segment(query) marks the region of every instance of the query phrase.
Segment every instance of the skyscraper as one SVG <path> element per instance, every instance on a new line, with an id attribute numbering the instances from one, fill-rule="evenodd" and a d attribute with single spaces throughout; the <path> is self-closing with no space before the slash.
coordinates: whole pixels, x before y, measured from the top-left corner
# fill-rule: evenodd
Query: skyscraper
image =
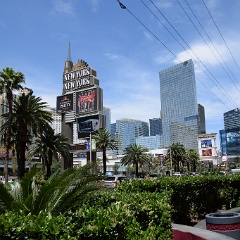
<path id="1" fill-rule="evenodd" d="M 163 136 L 163 146 L 167 147 L 173 143 L 179 142 L 184 145 L 186 149 L 193 148 L 197 150 L 197 144 L 198 124 L 198 109 L 196 91 L 196 83 L 195 79 L 194 66 L 192 60 L 189 60 L 171 67 L 160 72 L 160 84 L 161 106 L 161 113 Z"/>
<path id="2" fill-rule="evenodd" d="M 236 128 L 240 128 L 240 109 L 236 108 L 236 109 L 231 110 L 225 113 L 224 114 L 224 126 L 225 130 Z"/>
<path id="3" fill-rule="evenodd" d="M 109 132 L 110 134 L 111 132 L 111 109 L 106 107 L 103 107 L 103 115 L 107 116 L 106 117 L 106 128 Z"/>
<path id="4" fill-rule="evenodd" d="M 161 120 L 161 118 L 151 118 L 153 119 L 149 119 L 150 132 L 150 136 L 154 136 L 159 135 L 162 133 Z"/>
<path id="5" fill-rule="evenodd" d="M 198 126 L 199 128 L 198 133 L 201 134 L 206 134 L 206 130 L 205 117 L 205 111 L 204 107 L 200 104 L 198 104 Z"/>
<path id="6" fill-rule="evenodd" d="M 118 142 L 119 142 L 118 151 L 119 154 L 122 154 L 126 147 L 127 147 L 131 144 L 137 143 L 136 142 L 136 138 L 140 136 L 149 136 L 149 128 L 148 123 L 143 121 L 131 119 L 121 119 L 116 121 L 116 135 L 115 137 Z"/>

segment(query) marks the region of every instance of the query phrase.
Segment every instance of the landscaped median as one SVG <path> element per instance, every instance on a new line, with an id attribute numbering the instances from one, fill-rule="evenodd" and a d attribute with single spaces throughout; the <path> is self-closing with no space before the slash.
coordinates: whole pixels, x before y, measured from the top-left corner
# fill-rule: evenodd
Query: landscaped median
<path id="1" fill-rule="evenodd" d="M 184 231 L 184 226 L 180 228 L 176 229 L 176 224 L 192 225 L 207 214 L 223 208 L 233 207 L 239 205 L 240 189 L 240 175 L 232 175 L 226 176 L 209 174 L 204 176 L 186 177 L 166 177 L 149 179 L 125 181 L 118 185 L 114 191 L 106 191 L 106 188 L 91 194 L 80 204 L 63 214 L 59 213 L 52 215 L 47 211 L 43 210 L 35 214 L 16 210 L 7 212 L 0 215 L 0 239 L 69 239 L 73 240 L 81 239 L 128 240 L 153 240 L 158 239 L 163 240 L 178 239 L 176 233 L 182 234 L 195 235 L 198 229 L 192 230 L 195 232 Z M 34 200 L 29 197 L 29 201 Z"/>
<path id="2" fill-rule="evenodd" d="M 109 192 L 101 195 L 97 195 L 93 197 L 79 208 L 66 214 L 52 217 L 46 213 L 42 212 L 36 216 L 30 214 L 26 216 L 20 212 L 8 212 L 0 216 L 0 239 L 29 239 L 104 239 L 119 239 L 139 240 L 172 239 L 171 218 L 171 208 L 169 202 L 169 196 L 168 192 L 163 193 L 137 192 L 132 193 L 116 192 Z"/>
<path id="3" fill-rule="evenodd" d="M 168 177 L 154 178 L 143 180 L 132 180 L 130 183 L 124 182 L 117 187 L 117 191 L 127 192 L 131 193 L 136 192 L 156 192 L 161 193 L 166 191 L 172 191 L 170 202 L 172 209 L 172 221 L 177 224 L 194 225 L 199 220 L 204 218 L 206 214 L 225 208 L 226 209 L 233 207 L 239 206 L 240 202 L 240 175 L 216 175 L 209 174 L 205 175 L 197 176 Z"/>

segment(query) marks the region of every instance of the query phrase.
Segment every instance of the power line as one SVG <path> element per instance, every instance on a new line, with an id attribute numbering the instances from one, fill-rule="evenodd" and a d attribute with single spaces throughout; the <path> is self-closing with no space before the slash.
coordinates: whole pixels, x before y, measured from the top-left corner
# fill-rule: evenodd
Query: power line
<path id="1" fill-rule="evenodd" d="M 198 33 L 206 44 L 215 57 L 217 58 L 216 56 L 204 38 L 192 20 L 183 7 L 179 1 L 177 0 L 178 3 L 188 18 L 195 28 Z M 232 103 L 233 103 L 237 105 L 233 100 L 231 96 L 228 93 L 222 86 L 219 82 L 212 74 L 201 60 L 200 60 L 203 65 L 204 65 L 206 69 L 214 79 L 220 87 L 228 96 L 231 99 Z M 231 78 L 226 71 L 225 68 L 223 68 L 227 74 L 230 78 L 231 80 Z M 223 67 L 221 63 L 219 62 L 222 67 Z M 216 83 L 215 85 L 217 86 Z M 236 85 L 235 86 L 238 88 Z"/>
<path id="2" fill-rule="evenodd" d="M 228 70 L 230 72 L 237 82 L 238 84 L 238 81 L 232 72 L 223 58 L 213 42 L 210 37 L 207 33 L 199 20 L 194 12 L 190 6 L 187 2 L 188 1 L 184 0 L 192 13 L 195 18 L 204 32 L 208 38 L 209 40 L 212 44 L 214 48 L 221 58 Z M 236 84 L 232 79 L 230 75 L 229 75 L 227 71 L 218 58 L 210 46 L 204 38 L 200 32 L 201 31 L 198 31 L 197 26 L 192 22 L 190 17 L 186 12 L 181 4 L 178 2 L 181 7 L 192 23 L 196 29 L 197 30 L 199 34 L 207 45 L 210 50 L 218 62 L 221 66 L 232 82 L 239 91 L 240 91 L 239 87 Z"/>
<path id="3" fill-rule="evenodd" d="M 223 93 L 226 98 L 232 102 L 232 104 L 237 106 L 237 105 L 229 94 L 225 90 L 222 86 L 218 81 L 208 69 L 207 67 L 201 60 L 188 44 L 181 35 L 176 29 L 165 16 L 153 2 L 154 1 L 150 0 L 151 3 L 164 18 L 177 34 L 181 39 L 188 47 L 195 56 L 199 61 L 204 66 L 207 71 L 212 77 L 213 78 L 212 81 L 217 88 Z M 157 19 L 166 29 L 174 38 L 183 48 L 188 54 L 191 58 L 191 56 L 187 50 L 185 48 L 175 37 L 168 29 L 159 19 L 142 0 L 141 1 L 144 5 Z M 197 62 L 197 64 L 210 79 L 212 79 L 211 78 L 199 64 Z M 179 61 L 181 62 L 180 59 Z"/>
<path id="4" fill-rule="evenodd" d="M 210 12 L 207 6 L 204 1 L 205 0 L 202 0 L 202 1 L 210 16 L 212 20 L 220 35 L 226 46 L 234 61 L 236 65 L 240 72 L 240 68 L 231 51 L 222 34 L 220 31 L 220 30 L 217 25 Z"/>
<path id="5" fill-rule="evenodd" d="M 128 9 L 125 5 L 120 2 L 120 0 L 117 0 L 121 8 L 128 11 L 141 25 L 157 39 L 176 59 L 178 59 L 179 62 L 182 63 L 182 61 L 167 47 L 153 32 L 144 24 Z M 217 98 L 218 98 L 220 102 L 222 102 L 223 105 L 230 110 L 230 108 L 228 108 L 226 104 L 211 91 L 200 79 L 196 77 L 203 85 L 204 86 Z M 189 71 L 192 73 L 192 72 L 190 69 Z"/>

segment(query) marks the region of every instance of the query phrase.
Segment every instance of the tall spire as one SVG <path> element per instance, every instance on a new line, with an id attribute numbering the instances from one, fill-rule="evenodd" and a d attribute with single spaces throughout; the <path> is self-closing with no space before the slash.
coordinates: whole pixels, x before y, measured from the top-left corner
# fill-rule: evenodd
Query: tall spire
<path id="1" fill-rule="evenodd" d="M 70 43 L 69 41 L 68 50 L 67 61 L 72 61 L 71 58 L 71 54 Z"/>

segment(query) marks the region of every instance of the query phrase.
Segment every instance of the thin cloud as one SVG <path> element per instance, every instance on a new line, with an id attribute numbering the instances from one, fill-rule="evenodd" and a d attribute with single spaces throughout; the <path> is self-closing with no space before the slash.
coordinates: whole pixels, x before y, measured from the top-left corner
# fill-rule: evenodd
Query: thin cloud
<path id="1" fill-rule="evenodd" d="M 111 60 L 116 60 L 120 58 L 117 54 L 110 53 L 106 53 L 105 56 Z"/>
<path id="2" fill-rule="evenodd" d="M 229 57 L 227 50 L 224 45 L 225 44 L 214 43 L 215 46 L 218 50 L 219 51 L 217 52 L 214 48 L 212 44 L 213 43 L 208 43 L 209 47 L 206 44 L 202 43 L 197 43 L 192 45 L 191 50 L 181 52 L 177 55 L 177 59 L 174 60 L 174 63 L 179 63 L 179 59 L 181 61 L 185 61 L 185 60 L 190 58 L 190 55 L 192 59 L 197 62 L 200 62 L 199 59 L 204 63 L 206 63 L 214 66 L 219 64 L 219 62 L 223 62 L 221 57 L 219 57 L 219 52 L 223 58 L 223 59 L 227 60 Z M 211 51 L 210 49 L 211 47 Z"/>
<path id="3" fill-rule="evenodd" d="M 53 3 L 54 7 L 54 11 L 61 14 L 66 14 L 73 15 L 74 13 L 74 9 L 72 5 L 72 2 L 68 1 L 60 0 L 55 0 Z"/>
<path id="4" fill-rule="evenodd" d="M 92 8 L 92 11 L 97 11 L 98 3 L 99 5 L 99 0 L 90 0 L 90 5 L 91 3 Z M 89 1 L 89 0 L 86 0 L 88 1 Z"/>
<path id="5" fill-rule="evenodd" d="M 159 8 L 163 9 L 170 8 L 173 6 L 172 2 L 171 2 L 168 0 L 163 0 L 165 1 L 161 0 L 159 0 L 155 2 L 155 5 Z"/>

